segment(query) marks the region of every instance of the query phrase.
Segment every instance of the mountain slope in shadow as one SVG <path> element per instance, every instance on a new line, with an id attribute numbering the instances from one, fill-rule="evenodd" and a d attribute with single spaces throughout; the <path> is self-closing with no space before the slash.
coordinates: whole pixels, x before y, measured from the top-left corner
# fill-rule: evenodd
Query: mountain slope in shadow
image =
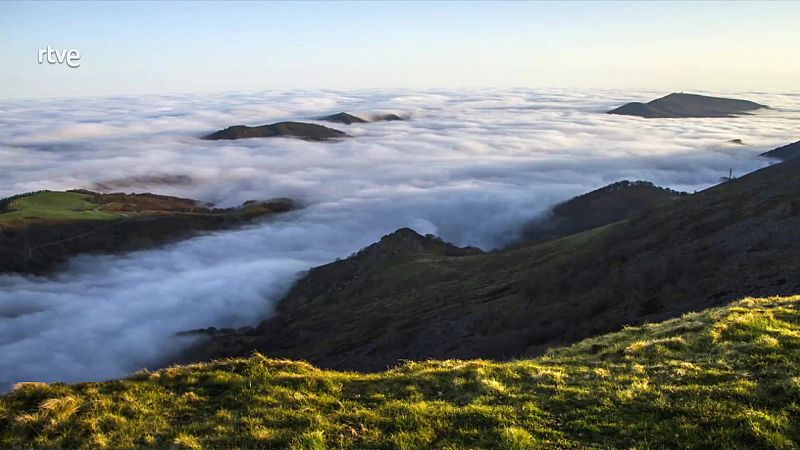
<path id="1" fill-rule="evenodd" d="M 544 242 L 613 223 L 630 217 L 658 204 L 679 198 L 689 194 L 655 186 L 651 181 L 625 181 L 618 182 L 579 196 L 557 205 L 545 216 L 525 226 L 522 233 L 522 242 L 531 243 Z"/>
<path id="2" fill-rule="evenodd" d="M 207 331 L 210 338 L 189 353 L 189 359 L 244 355 L 256 350 L 271 356 L 303 359 L 324 367 L 378 371 L 403 359 L 449 358 L 481 358 L 504 359 L 541 355 L 547 348 L 633 325 L 667 318 L 721 304 L 750 295 L 784 295 L 800 292 L 800 178 L 800 159 L 775 165 L 698 193 L 657 204 L 626 220 L 548 242 L 491 253 L 448 253 L 423 251 L 427 238 L 404 230 L 406 245 L 392 247 L 379 261 L 358 256 L 311 270 L 280 303 L 274 316 L 252 329 Z M 382 248 L 385 238 L 372 251 Z"/>
<path id="3" fill-rule="evenodd" d="M 783 161 L 800 157 L 800 141 L 792 143 L 761 154 L 760 156 L 768 157 L 778 159 Z"/>

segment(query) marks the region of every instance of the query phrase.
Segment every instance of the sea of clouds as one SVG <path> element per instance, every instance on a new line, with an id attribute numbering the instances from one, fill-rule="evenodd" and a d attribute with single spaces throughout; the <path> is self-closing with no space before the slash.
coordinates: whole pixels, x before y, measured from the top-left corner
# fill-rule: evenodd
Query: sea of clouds
<path id="1" fill-rule="evenodd" d="M 230 207 L 251 199 L 291 197 L 306 205 L 302 210 L 237 230 L 213 233 L 156 249 L 120 255 L 75 257 L 65 269 L 48 278 L 0 274 L 0 381 L 71 381 L 108 379 L 167 362 L 188 343 L 174 333 L 192 328 L 253 325 L 265 318 L 302 271 L 347 255 L 402 226 L 437 235 L 456 244 L 496 248 L 513 241 L 522 224 L 544 214 L 555 203 L 619 180 L 650 180 L 656 184 L 690 192 L 710 187 L 731 169 L 737 176 L 770 164 L 757 154 L 798 139 L 800 95 L 720 93 L 768 104 L 771 110 L 731 119 L 643 119 L 602 113 L 627 101 L 653 99 L 664 92 L 585 91 L 509 89 L 458 91 L 297 91 L 13 101 L 0 102 L 0 197 L 40 189 L 102 188 L 185 196 Z M 234 124 L 258 125 L 283 120 L 306 120 L 341 110 L 363 116 L 388 111 L 410 118 L 406 121 L 348 125 L 326 124 L 354 136 L 339 142 L 310 142 L 282 138 L 208 142 L 197 137 Z M 740 138 L 745 146 L 728 142 Z"/>

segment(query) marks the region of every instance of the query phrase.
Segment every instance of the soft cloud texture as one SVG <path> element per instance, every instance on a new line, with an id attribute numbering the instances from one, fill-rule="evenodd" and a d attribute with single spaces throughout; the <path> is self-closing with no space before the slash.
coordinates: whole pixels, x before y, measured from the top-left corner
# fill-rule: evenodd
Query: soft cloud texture
<path id="1" fill-rule="evenodd" d="M 118 377 L 138 368 L 157 366 L 187 343 L 173 334 L 193 327 L 253 325 L 266 316 L 302 270 L 346 255 L 405 225 L 460 244 L 494 248 L 512 240 L 521 224 L 541 214 L 556 202 L 621 179 L 644 179 L 676 189 L 692 191 L 709 187 L 732 168 L 737 176 L 767 165 L 758 153 L 797 139 L 800 96 L 752 93 L 722 93 L 769 104 L 775 109 L 733 119 L 643 119 L 602 114 L 620 103 L 657 97 L 660 92 L 604 92 L 503 90 L 445 92 L 360 91 L 356 92 L 312 91 L 238 93 L 197 96 L 149 96 L 0 103 L 0 196 L 38 189 L 66 189 L 124 180 L 127 191 L 185 196 L 229 206 L 251 199 L 292 196 L 308 205 L 305 209 L 239 230 L 215 233 L 156 249 L 119 256 L 80 256 L 65 270 L 48 279 L 0 274 L 0 380 L 74 381 Z M 207 142 L 196 137 L 233 124 L 257 125 L 282 120 L 300 120 L 340 111 L 366 116 L 378 112 L 393 112 L 412 120 L 351 125 L 329 124 L 355 137 L 332 144 L 278 138 Z M 182 183 L 163 182 L 180 174 Z M 741 138 L 746 145 L 728 143 Z"/>

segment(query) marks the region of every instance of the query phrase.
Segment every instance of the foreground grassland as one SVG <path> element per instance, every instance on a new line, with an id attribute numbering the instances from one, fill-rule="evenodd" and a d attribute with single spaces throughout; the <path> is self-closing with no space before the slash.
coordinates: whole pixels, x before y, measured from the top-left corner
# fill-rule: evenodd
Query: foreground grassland
<path id="1" fill-rule="evenodd" d="M 74 192 L 42 192 L 20 197 L 10 202 L 6 212 L 0 213 L 0 222 L 13 220 L 36 219 L 63 220 L 111 220 L 123 218 L 124 215 L 98 210 L 101 205 L 91 202 L 91 195 Z"/>
<path id="2" fill-rule="evenodd" d="M 342 448 L 419 449 L 508 448 L 797 448 L 800 441 L 800 296 L 785 298 L 747 299 L 724 308 L 713 309 L 658 324 L 650 324 L 587 340 L 534 360 L 503 363 L 479 360 L 410 363 L 384 373 L 362 374 L 319 370 L 305 363 L 269 359 L 261 356 L 176 367 L 138 375 L 126 380 L 68 386 L 36 384 L 19 385 L 12 394 L 0 398 L 0 448 L 282 448 L 305 449 Z"/>

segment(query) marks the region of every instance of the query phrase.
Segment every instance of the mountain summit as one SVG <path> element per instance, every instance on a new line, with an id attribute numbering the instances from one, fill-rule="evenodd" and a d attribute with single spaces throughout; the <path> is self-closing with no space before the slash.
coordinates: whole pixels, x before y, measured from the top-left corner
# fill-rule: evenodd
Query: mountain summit
<path id="1" fill-rule="evenodd" d="M 672 93 L 666 96 L 653 100 L 647 103 L 631 102 L 608 112 L 609 114 L 630 115 L 648 118 L 684 118 L 729 117 L 769 107 L 751 101 L 707 96 L 683 93 Z"/>
<path id="2" fill-rule="evenodd" d="M 317 120 L 327 121 L 332 122 L 341 123 L 349 125 L 355 123 L 367 123 L 368 121 L 356 116 L 350 114 L 345 112 L 338 113 L 320 117 Z"/>

